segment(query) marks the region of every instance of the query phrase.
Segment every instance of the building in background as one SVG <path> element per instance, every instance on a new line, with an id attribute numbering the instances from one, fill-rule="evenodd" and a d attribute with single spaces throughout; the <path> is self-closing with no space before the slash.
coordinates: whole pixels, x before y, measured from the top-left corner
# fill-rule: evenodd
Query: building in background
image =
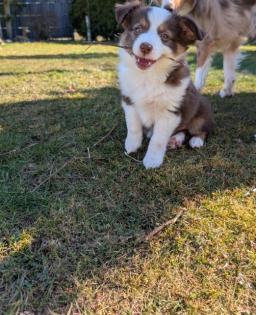
<path id="1" fill-rule="evenodd" d="M 3 38 L 14 40 L 22 38 L 27 38 L 31 40 L 45 40 L 51 38 L 55 38 L 72 37 L 73 31 L 70 19 L 71 0 L 0 0 L 0 20 Z"/>

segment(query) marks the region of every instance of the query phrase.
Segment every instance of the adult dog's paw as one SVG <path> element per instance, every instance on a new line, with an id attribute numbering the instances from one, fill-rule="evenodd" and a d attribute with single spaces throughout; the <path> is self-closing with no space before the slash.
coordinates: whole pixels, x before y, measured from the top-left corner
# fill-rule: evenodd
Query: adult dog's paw
<path id="1" fill-rule="evenodd" d="M 236 94 L 232 91 L 227 89 L 223 89 L 219 92 L 219 96 L 222 98 L 228 97 L 232 97 Z"/>

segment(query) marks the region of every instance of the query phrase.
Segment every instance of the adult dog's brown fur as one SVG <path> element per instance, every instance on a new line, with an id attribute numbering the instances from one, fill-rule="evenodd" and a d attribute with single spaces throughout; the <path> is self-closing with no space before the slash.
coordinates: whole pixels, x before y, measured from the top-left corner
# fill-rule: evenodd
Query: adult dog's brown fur
<path id="1" fill-rule="evenodd" d="M 212 54 L 218 51 L 222 51 L 224 58 L 224 68 L 225 80 L 224 87 L 219 94 L 223 97 L 234 95 L 235 72 L 236 64 L 236 57 L 240 46 L 244 37 L 254 30 L 254 16 L 256 8 L 256 0 L 167 0 L 161 2 L 164 6 L 168 5 L 171 9 L 176 10 L 179 14 L 191 16 L 205 33 L 206 35 L 202 41 L 198 43 L 197 69 L 196 74 L 195 85 L 199 91 L 203 88 L 210 64 Z"/>

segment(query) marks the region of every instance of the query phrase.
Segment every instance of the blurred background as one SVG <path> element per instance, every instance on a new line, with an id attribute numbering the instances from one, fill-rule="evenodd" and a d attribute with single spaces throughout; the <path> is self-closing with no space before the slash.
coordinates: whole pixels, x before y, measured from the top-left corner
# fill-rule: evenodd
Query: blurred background
<path id="1" fill-rule="evenodd" d="M 122 3 L 125 0 L 104 0 L 106 1 L 98 0 L 0 0 L 0 40 L 18 41 L 22 42 L 27 41 L 34 41 L 54 39 L 70 39 L 91 41 L 96 40 L 98 41 L 115 40 L 116 35 L 119 31 L 114 16 L 114 6 L 116 2 Z M 151 4 L 153 1 L 147 0 L 146 2 Z M 255 39 L 255 33 L 251 39 Z"/>
<path id="2" fill-rule="evenodd" d="M 109 40 L 113 40 L 117 30 L 116 22 L 114 16 L 114 9 L 115 0 L 108 0 L 104 1 L 100 0 L 26 0 L 0 0 L 0 36 L 2 40 L 21 41 L 31 41 L 46 40 L 60 38 L 66 38 L 85 39 L 89 41 L 94 40 L 99 36 L 99 39 Z"/>

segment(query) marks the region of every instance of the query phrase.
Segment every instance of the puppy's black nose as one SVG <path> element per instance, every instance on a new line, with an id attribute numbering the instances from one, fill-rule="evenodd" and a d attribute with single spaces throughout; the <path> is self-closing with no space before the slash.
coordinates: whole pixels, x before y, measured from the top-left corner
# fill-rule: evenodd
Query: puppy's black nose
<path id="1" fill-rule="evenodd" d="M 144 42 L 146 43 L 143 43 L 140 45 L 140 49 L 143 54 L 146 55 L 150 53 L 152 51 L 153 47 L 151 44 Z"/>

